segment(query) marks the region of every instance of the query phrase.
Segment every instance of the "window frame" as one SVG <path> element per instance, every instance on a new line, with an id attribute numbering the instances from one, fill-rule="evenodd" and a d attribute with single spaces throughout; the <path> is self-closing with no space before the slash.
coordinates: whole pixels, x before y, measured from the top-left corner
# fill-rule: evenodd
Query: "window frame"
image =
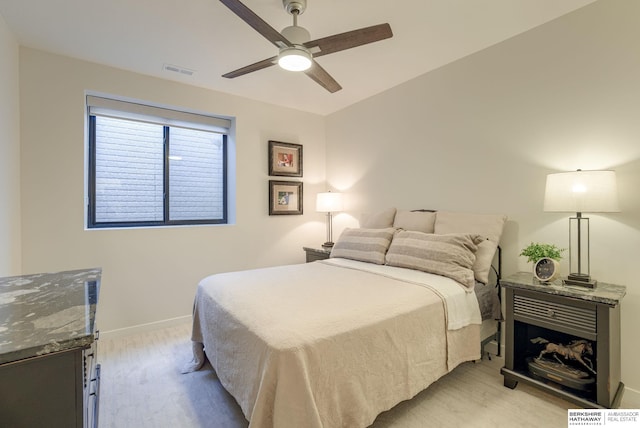
<path id="1" fill-rule="evenodd" d="M 228 204 L 229 182 L 228 172 L 229 168 L 229 132 L 215 132 L 222 135 L 222 199 L 223 210 L 221 218 L 215 219 L 169 220 L 170 208 L 170 159 L 169 159 L 171 139 L 170 128 L 182 126 L 172 124 L 161 124 L 163 128 L 163 221 L 124 221 L 96 222 L 96 168 L 97 164 L 96 155 L 96 115 L 87 108 L 88 122 L 88 151 L 87 172 L 88 186 L 87 193 L 88 199 L 87 203 L 86 228 L 91 229 L 160 227 L 173 226 L 204 225 L 229 224 L 229 208 Z M 135 121 L 139 119 L 122 117 L 121 119 Z M 183 126 L 187 128 L 194 128 L 189 126 Z"/>

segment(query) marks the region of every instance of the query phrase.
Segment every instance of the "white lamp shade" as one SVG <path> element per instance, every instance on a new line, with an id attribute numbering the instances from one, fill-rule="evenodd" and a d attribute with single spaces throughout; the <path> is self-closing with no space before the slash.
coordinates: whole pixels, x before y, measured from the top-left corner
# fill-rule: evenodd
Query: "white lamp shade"
<path id="1" fill-rule="evenodd" d="M 615 171 L 579 171 L 556 173 L 547 175 L 544 203 L 544 211 L 555 212 L 619 212 L 619 207 Z"/>
<path id="2" fill-rule="evenodd" d="M 341 193 L 327 192 L 322 193 L 318 193 L 316 201 L 316 212 L 338 212 L 343 210 L 343 196 Z"/>

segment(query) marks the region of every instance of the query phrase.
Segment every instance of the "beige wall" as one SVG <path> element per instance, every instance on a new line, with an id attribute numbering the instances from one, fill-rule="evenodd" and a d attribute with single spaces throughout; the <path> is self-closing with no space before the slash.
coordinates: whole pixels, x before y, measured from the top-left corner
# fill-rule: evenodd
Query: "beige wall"
<path id="1" fill-rule="evenodd" d="M 22 236 L 24 273 L 62 270 L 98 266 L 104 268 L 98 317 L 100 329 L 106 331 L 190 315 L 197 282 L 206 275 L 218 272 L 305 261 L 302 245 L 308 242 L 321 242 L 324 236 L 324 218 L 313 210 L 315 193 L 324 189 L 325 173 L 325 121 L 320 116 L 277 107 L 203 89 L 141 75 L 21 47 L 20 52 L 20 91 L 22 127 Z M 234 225 L 113 230 L 84 230 L 84 211 L 85 133 L 84 95 L 86 90 L 124 96 L 159 104 L 236 117 L 236 221 Z M 304 216 L 268 216 L 268 191 L 267 144 L 269 139 L 304 144 Z"/>
<path id="2" fill-rule="evenodd" d="M 350 212 L 336 217 L 336 230 L 354 223 L 360 212 L 395 207 L 408 209 L 426 208 L 505 213 L 510 217 L 502 242 L 505 274 L 530 268 L 518 254 L 531 241 L 551 242 L 565 248 L 568 244 L 568 214 L 542 212 L 545 177 L 550 172 L 584 169 L 616 169 L 622 213 L 591 215 L 591 265 L 594 278 L 628 286 L 622 306 L 622 380 L 637 393 L 626 397 L 638 399 L 640 372 L 636 361 L 640 351 L 636 328 L 640 320 L 640 199 L 637 194 L 640 187 L 640 70 L 639 39 L 640 1 L 601 1 L 345 109 L 327 117 L 327 179 L 330 185 L 348 193 Z"/>
<path id="3" fill-rule="evenodd" d="M 609 168 L 617 170 L 622 213 L 591 216 L 592 274 L 600 280 L 628 285 L 628 293 L 622 304 L 623 380 L 638 399 L 640 375 L 635 356 L 640 352 L 634 333 L 640 311 L 640 286 L 633 281 L 640 275 L 640 201 L 636 194 L 640 184 L 640 104 L 636 103 L 640 87 L 639 29 L 634 21 L 640 13 L 640 2 L 603 0 L 583 9 L 324 118 L 21 47 L 18 80 L 17 44 L 0 18 L 0 214 L 0 275 L 101 266 L 104 270 L 99 317 L 100 328 L 105 331 L 189 315 L 197 281 L 209 273 L 303 261 L 301 246 L 324 241 L 324 218 L 313 211 L 315 193 L 324 189 L 325 172 L 331 187 L 347 191 L 349 212 L 336 216 L 336 235 L 363 212 L 394 206 L 401 208 L 423 207 L 509 214 L 510 219 L 503 238 L 505 274 L 528 268 L 518 251 L 533 239 L 566 246 L 568 221 L 566 215 L 541 212 L 545 174 L 563 170 Z M 123 230 L 84 230 L 84 90 L 98 91 L 164 104 L 237 117 L 237 222 L 229 226 Z M 305 216 L 268 217 L 266 144 L 269 139 L 305 144 Z M 15 91 L 20 82 L 20 98 Z"/>
<path id="4" fill-rule="evenodd" d="M 0 14 L 0 77 L 0 132 L 0 276 L 7 276 L 20 274 L 21 265 L 20 218 L 20 139 L 19 128 L 20 124 L 19 113 L 19 72 L 18 68 L 19 58 L 19 50 L 17 42 Z"/>

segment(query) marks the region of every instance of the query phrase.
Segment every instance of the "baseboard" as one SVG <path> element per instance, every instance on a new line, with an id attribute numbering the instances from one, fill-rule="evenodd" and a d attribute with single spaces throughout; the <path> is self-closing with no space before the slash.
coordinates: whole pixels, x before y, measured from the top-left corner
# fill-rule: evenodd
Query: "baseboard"
<path id="1" fill-rule="evenodd" d="M 640 391 L 627 387 L 625 389 L 622 399 L 620 408 L 633 409 L 640 409 Z"/>
<path id="2" fill-rule="evenodd" d="M 160 329 L 179 325 L 187 323 L 191 323 L 192 315 L 183 316 L 155 322 L 137 325 L 134 326 L 106 331 L 100 331 L 100 337 L 104 339 L 115 339 Z"/>

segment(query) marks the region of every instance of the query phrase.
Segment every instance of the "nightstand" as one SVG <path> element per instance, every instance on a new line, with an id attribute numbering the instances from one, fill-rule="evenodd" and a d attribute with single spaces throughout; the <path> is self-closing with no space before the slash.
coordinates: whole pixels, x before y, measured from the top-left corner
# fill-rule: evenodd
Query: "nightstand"
<path id="1" fill-rule="evenodd" d="M 624 390 L 620 377 L 621 354 L 620 347 L 620 304 L 627 287 L 599 282 L 595 289 L 563 285 L 561 279 L 548 284 L 538 282 L 531 273 L 521 272 L 501 279 L 501 286 L 505 289 L 506 301 L 505 367 L 501 369 L 505 386 L 514 389 L 520 381 L 544 390 L 585 408 L 614 408 L 619 406 Z M 553 357 L 554 353 L 545 354 L 551 358 L 537 359 L 543 350 L 559 350 L 553 346 L 581 343 L 572 341 L 583 341 L 590 351 L 574 353 L 591 366 L 591 370 L 574 358 L 566 359 L 572 363 L 563 364 Z"/>
<path id="2" fill-rule="evenodd" d="M 314 261 L 328 259 L 332 250 L 328 249 L 320 248 L 302 247 L 306 254 L 306 262 L 312 262 Z"/>

